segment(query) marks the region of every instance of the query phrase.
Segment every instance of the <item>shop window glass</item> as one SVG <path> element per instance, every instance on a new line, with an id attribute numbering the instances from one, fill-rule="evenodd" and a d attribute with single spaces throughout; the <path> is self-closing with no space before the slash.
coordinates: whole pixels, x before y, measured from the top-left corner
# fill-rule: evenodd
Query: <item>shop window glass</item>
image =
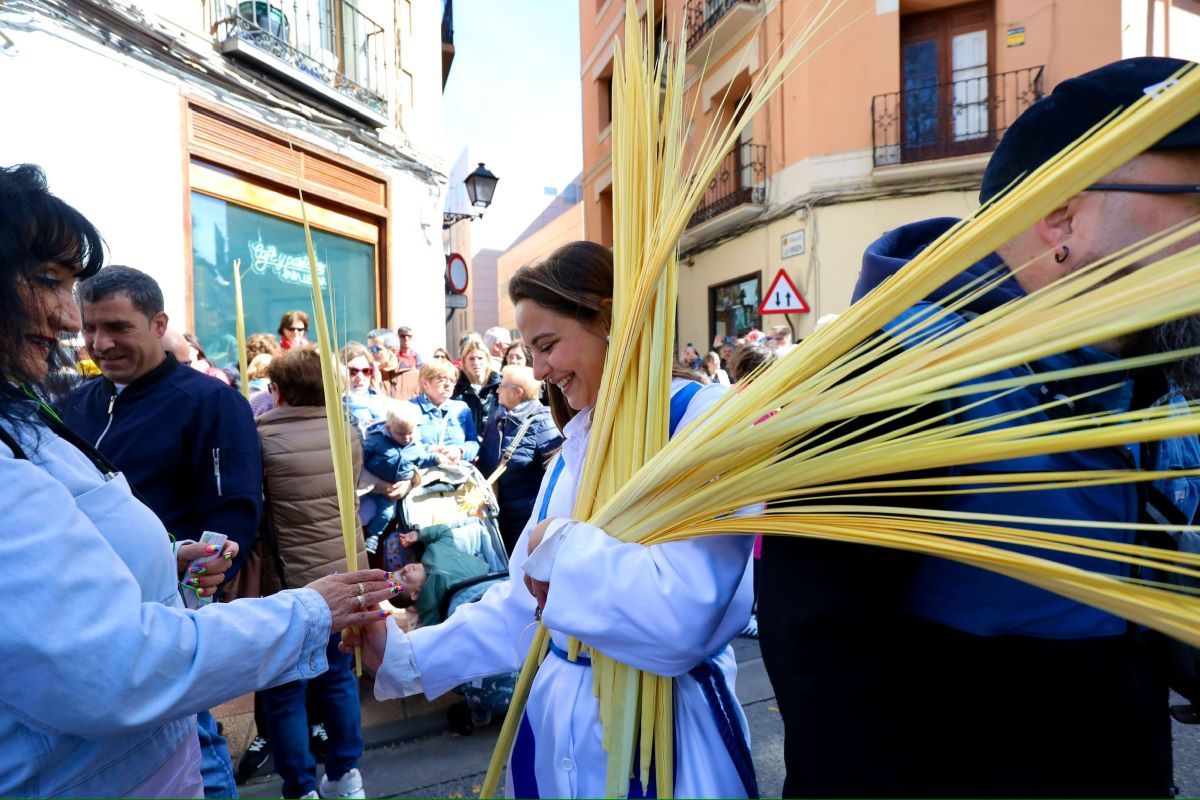
<path id="1" fill-rule="evenodd" d="M 195 332 L 213 363 L 221 366 L 237 362 L 232 264 L 238 258 L 241 262 L 246 333 L 275 332 L 284 312 L 298 308 L 312 316 L 309 270 L 303 225 L 193 191 L 191 200 Z M 328 308 L 332 298 L 333 321 L 338 341 L 363 340 L 367 332 L 376 326 L 376 262 L 375 245 L 313 228 L 312 237 Z M 309 339 L 315 341 L 316 333 L 310 330 Z"/>
<path id="2" fill-rule="evenodd" d="M 762 321 L 758 309 L 761 299 L 761 276 L 754 275 L 709 288 L 710 310 L 713 337 L 741 337 L 751 330 L 762 328 Z"/>

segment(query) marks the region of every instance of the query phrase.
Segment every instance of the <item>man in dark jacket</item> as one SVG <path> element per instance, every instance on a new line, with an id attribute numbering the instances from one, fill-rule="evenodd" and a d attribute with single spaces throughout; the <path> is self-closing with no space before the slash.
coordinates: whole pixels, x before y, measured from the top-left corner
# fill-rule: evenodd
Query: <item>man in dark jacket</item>
<path id="1" fill-rule="evenodd" d="M 63 402 L 63 421 L 86 439 L 118 467 L 144 502 L 156 513 L 176 540 L 199 540 L 204 530 L 222 533 L 239 545 L 239 552 L 227 574 L 227 581 L 235 575 L 255 544 L 262 505 L 262 457 L 256 427 L 248 403 L 235 389 L 181 363 L 164 351 L 162 339 L 168 322 L 161 290 L 152 277 L 130 267 L 111 266 L 78 285 L 85 342 L 103 377 L 75 389 Z M 216 750 L 206 746 L 201 756 L 208 796 L 237 796 L 227 752 L 207 711 L 199 718 L 202 745 L 209 745 L 206 729 Z"/>
<path id="2" fill-rule="evenodd" d="M 496 484 L 499 507 L 498 522 L 507 552 L 511 552 L 530 517 L 541 483 L 548 457 L 562 445 L 563 438 L 554 423 L 549 410 L 537 400 L 542 384 L 534 378 L 532 368 L 524 366 L 506 366 L 501 372 L 501 380 L 497 390 L 499 405 L 485 425 L 479 460 L 480 471 L 487 478 L 503 463 L 505 467 Z"/>
<path id="3" fill-rule="evenodd" d="M 1172 777 L 1167 681 L 1158 643 L 1115 616 L 1002 576 L 942 559 L 922 558 L 856 545 L 769 538 L 765 543 L 759 617 L 763 653 L 785 723 L 786 796 L 1170 796 Z M 1140 156 L 1064 204 L 887 326 L 892 335 L 973 279 L 1004 265 L 1026 265 L 946 320 L 957 325 L 1200 212 L 1200 117 L 1195 117 Z M 1124 60 L 1065 82 L 1015 120 L 996 149 L 984 177 L 980 201 L 988 201 L 1115 111 L 1166 82 L 1185 62 L 1149 58 Z M 1114 376 L 1057 380 L 996 396 L 980 407 L 969 405 L 984 396 L 963 397 L 928 412 L 952 411 L 957 422 L 1015 410 L 1029 422 L 1055 414 L 1089 414 L 1182 402 L 1200 389 L 1200 367 L 1192 360 L 1131 374 L 1122 386 L 1075 400 L 1069 410 L 1038 408 L 1047 401 L 1113 385 Z M 1135 535 L 1125 524 L 1147 521 L 1146 490 L 1126 485 L 1017 492 L 947 494 L 917 498 L 915 504 L 958 512 L 1003 513 L 1115 523 L 1118 528 L 1088 530 L 1094 538 L 1129 543 Z M 1200 465 L 1200 443 L 1191 438 L 1082 451 L 946 470 L 969 486 L 972 474 L 1107 469 L 1190 469 Z M 1042 372 L 1197 345 L 1194 320 L 1164 324 L 1150 336 L 1102 343 L 1042 359 L 1021 369 Z M 854 299 L 862 298 L 949 228 L 955 221 L 940 218 L 892 230 L 867 250 Z M 1196 519 L 1200 480 L 1155 481 L 1174 518 Z M 1127 575 L 1127 567 L 1091 563 L 1087 567 Z M 1074 557 L 1053 553 L 1055 560 L 1078 564 Z"/>

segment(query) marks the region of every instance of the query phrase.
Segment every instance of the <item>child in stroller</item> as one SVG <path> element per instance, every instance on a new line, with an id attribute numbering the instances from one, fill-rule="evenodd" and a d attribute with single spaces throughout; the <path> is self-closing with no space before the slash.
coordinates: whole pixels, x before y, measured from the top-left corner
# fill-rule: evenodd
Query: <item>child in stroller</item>
<path id="1" fill-rule="evenodd" d="M 415 606 L 421 626 L 434 625 L 444 621 L 442 603 L 450 589 L 464 582 L 489 573 L 488 564 L 480 558 L 459 549 L 451 528 L 446 525 L 430 525 L 419 531 L 410 531 L 399 534 L 400 544 L 409 549 L 419 542 L 424 545 L 424 552 L 419 561 L 411 560 L 399 570 L 398 577 L 404 588 L 391 603 L 400 608 Z"/>

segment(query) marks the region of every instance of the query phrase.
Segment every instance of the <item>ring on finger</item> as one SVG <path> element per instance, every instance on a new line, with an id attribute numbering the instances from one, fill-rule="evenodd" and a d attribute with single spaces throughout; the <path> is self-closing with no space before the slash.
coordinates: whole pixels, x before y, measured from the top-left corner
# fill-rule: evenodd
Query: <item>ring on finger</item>
<path id="1" fill-rule="evenodd" d="M 363 582 L 359 582 L 355 584 L 358 596 L 365 595 L 365 588 Z"/>
<path id="2" fill-rule="evenodd" d="M 361 594 L 357 594 L 355 598 L 359 612 L 365 609 L 365 595 Z"/>

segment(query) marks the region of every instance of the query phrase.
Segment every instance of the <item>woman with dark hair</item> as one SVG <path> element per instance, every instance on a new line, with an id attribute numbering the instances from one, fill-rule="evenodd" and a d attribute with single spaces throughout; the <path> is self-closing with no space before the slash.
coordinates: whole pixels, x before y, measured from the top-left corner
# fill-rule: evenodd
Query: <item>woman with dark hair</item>
<path id="1" fill-rule="evenodd" d="M 307 335 L 309 316 L 303 310 L 292 310 L 284 313 L 281 318 L 278 329 L 280 343 L 282 350 L 287 350 L 296 345 L 308 344 Z"/>
<path id="2" fill-rule="evenodd" d="M 183 336 L 189 348 L 190 366 L 194 369 L 219 380 L 228 385 L 232 385 L 232 380 L 226 372 L 212 364 L 208 359 L 198 338 L 192 332 L 185 332 Z"/>
<path id="3" fill-rule="evenodd" d="M 283 588 L 303 585 L 322 575 L 333 573 L 344 563 L 345 555 L 319 356 L 310 346 L 294 346 L 281 358 L 273 360 L 267 369 L 275 407 L 256 420 L 263 453 L 265 516 L 279 553 L 282 572 L 275 581 L 273 571 L 266 571 L 262 594 L 269 595 Z M 364 797 L 358 765 L 363 749 L 358 689 L 350 655 L 337 650 L 339 636 L 336 630 L 327 642 L 328 671 L 315 679 L 290 681 L 259 692 L 277 770 L 283 781 L 283 797 L 303 797 L 318 790 L 316 765 L 310 751 L 306 696 L 319 707 L 329 738 L 320 790 L 321 797 Z M 359 437 L 351 436 L 354 475 L 361 471 L 362 455 Z M 357 536 L 358 564 L 367 562 L 361 534 Z"/>
<path id="4" fill-rule="evenodd" d="M 718 536 L 651 546 L 623 543 L 602 530 L 570 519 L 589 442 L 592 415 L 601 387 L 612 310 L 613 268 L 609 249 L 581 241 L 560 248 L 540 264 L 519 269 L 508 284 L 522 338 L 532 346 L 535 378 L 549 382 L 552 412 L 566 439 L 545 478 L 509 566 L 513 580 L 490 588 L 480 601 L 463 607 L 440 625 L 404 633 L 395 624 L 371 624 L 342 646 L 364 641 L 366 662 L 377 668 L 376 695 L 382 699 L 423 691 L 430 699 L 474 678 L 519 669 L 526 656 L 538 614 L 551 633 L 551 648 L 534 681 L 508 767 L 509 797 L 605 797 L 606 758 L 589 658 L 567 660 L 568 637 L 575 637 L 623 663 L 674 679 L 676 797 L 743 797 L 757 795 L 744 717 L 731 691 L 737 667 L 729 643 L 742 631 L 750 615 L 751 586 L 746 577 L 752 542 L 748 537 Z M 708 410 L 728 388 L 672 378 L 671 431 Z M 632 778 L 629 796 L 643 796 L 648 789 Z"/>
<path id="5" fill-rule="evenodd" d="M 127 482 L 103 456 L 65 426 L 33 387 L 48 374 L 47 360 L 61 334 L 78 332 L 81 317 L 73 295 L 76 280 L 94 275 L 102 266 L 102 242 L 96 229 L 77 211 L 50 193 L 41 170 L 31 164 L 0 169 L 0 475 L 0 506 L 7 516 L 0 544 L 0 652 L 8 654 L 0 682 L 0 796 L 200 797 L 203 791 L 195 714 L 245 693 L 322 671 L 330 632 L 379 617 L 374 605 L 394 592 L 383 571 L 366 571 L 322 578 L 305 587 L 268 598 L 186 609 L 180 594 L 179 567 L 189 565 L 183 588 L 200 596 L 212 596 L 237 550 L 196 543 L 176 547 L 157 516 L 134 497 Z M 81 599 L 100 596 L 103 608 L 80 616 Z"/>
<path id="6" fill-rule="evenodd" d="M 533 363 L 532 353 L 528 347 L 519 339 L 510 344 L 506 349 L 502 357 L 503 365 L 524 366 L 532 367 Z"/>

